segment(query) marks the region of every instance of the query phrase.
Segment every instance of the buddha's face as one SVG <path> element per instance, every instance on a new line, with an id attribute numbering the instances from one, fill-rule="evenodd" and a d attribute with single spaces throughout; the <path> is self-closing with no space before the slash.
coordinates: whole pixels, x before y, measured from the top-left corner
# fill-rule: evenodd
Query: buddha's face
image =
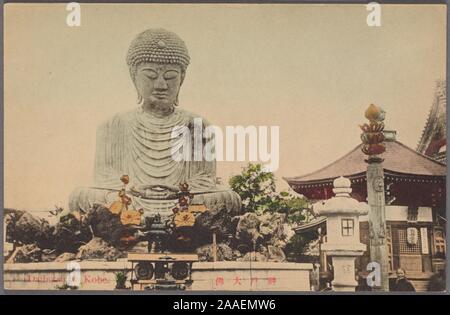
<path id="1" fill-rule="evenodd" d="M 177 99 L 179 91 L 184 75 L 182 71 L 181 66 L 174 64 L 142 63 L 137 66 L 135 80 L 135 84 L 139 94 L 144 99 L 144 105 L 149 105 L 158 108 L 159 110 L 172 109 L 173 106 Z"/>

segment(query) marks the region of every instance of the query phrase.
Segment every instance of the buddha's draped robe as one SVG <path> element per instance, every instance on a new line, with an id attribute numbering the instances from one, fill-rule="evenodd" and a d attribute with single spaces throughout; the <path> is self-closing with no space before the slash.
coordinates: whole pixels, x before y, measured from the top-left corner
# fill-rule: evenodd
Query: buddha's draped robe
<path id="1" fill-rule="evenodd" d="M 172 158 L 173 150 L 179 150 L 183 144 L 183 133 L 173 133 L 174 128 L 187 127 L 194 137 L 194 119 L 199 117 L 185 111 L 177 109 L 171 114 L 162 118 L 155 117 L 140 108 L 132 111 L 117 115 L 99 127 L 97 131 L 94 177 L 94 187 L 81 187 L 75 190 L 69 198 L 69 210 L 79 210 L 88 211 L 96 203 L 108 205 L 113 201 L 118 199 L 117 192 L 122 186 L 120 179 L 121 175 L 128 175 L 130 179 L 129 187 L 144 185 L 166 185 L 177 186 L 181 183 L 188 182 L 190 191 L 195 194 L 193 203 L 203 203 L 213 211 L 225 206 L 228 211 L 237 214 L 240 210 L 241 202 L 239 196 L 232 191 L 216 186 L 216 162 L 203 160 L 199 161 L 189 160 L 176 161 Z M 154 200 L 132 196 L 133 206 L 152 213 L 168 214 L 178 200 Z M 205 133 L 201 132 L 203 146 L 212 140 L 205 137 Z M 202 130 L 208 126 L 203 120 Z M 194 138 L 190 143 L 194 146 Z"/>

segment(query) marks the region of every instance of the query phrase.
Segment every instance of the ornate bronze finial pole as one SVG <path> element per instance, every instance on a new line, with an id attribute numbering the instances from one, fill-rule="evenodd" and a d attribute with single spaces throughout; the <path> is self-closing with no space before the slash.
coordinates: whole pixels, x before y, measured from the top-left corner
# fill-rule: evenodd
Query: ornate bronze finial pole
<path id="1" fill-rule="evenodd" d="M 386 226 L 385 203 L 384 182 L 383 159 L 379 156 L 385 152 L 384 133 L 383 135 L 385 112 L 379 107 L 371 104 L 365 112 L 365 117 L 370 121 L 361 126 L 362 131 L 361 138 L 363 145 L 362 150 L 368 157 L 366 161 L 368 165 L 366 174 L 367 180 L 368 203 L 370 207 L 369 215 L 370 251 L 370 256 L 371 262 L 379 263 L 380 273 L 375 276 L 381 276 L 380 282 L 375 279 L 373 289 L 376 291 L 389 291 L 389 267 L 386 238 Z"/>

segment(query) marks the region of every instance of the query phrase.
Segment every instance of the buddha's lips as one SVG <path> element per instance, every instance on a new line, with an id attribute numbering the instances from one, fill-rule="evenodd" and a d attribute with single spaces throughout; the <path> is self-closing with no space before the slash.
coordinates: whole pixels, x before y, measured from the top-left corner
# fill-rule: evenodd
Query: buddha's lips
<path id="1" fill-rule="evenodd" d="M 166 93 L 152 93 L 152 97 L 153 96 L 156 98 L 160 99 L 164 99 L 168 97 L 168 94 Z"/>

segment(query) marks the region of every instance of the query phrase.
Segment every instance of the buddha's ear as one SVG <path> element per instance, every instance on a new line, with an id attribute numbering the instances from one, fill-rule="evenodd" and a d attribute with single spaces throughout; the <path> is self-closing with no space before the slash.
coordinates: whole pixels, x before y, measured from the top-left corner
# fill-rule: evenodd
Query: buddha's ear
<path id="1" fill-rule="evenodd" d="M 135 74 L 131 73 L 131 78 L 134 86 L 136 90 L 137 96 L 137 104 L 140 105 L 143 103 L 143 97 L 141 96 L 137 87 L 135 76 Z"/>
<path id="2" fill-rule="evenodd" d="M 139 104 L 140 105 L 143 101 L 143 99 L 139 92 L 139 91 L 136 84 L 135 78 L 133 77 L 132 79 L 134 87 L 135 87 L 137 95 L 137 104 Z"/>
<path id="3" fill-rule="evenodd" d="M 185 76 L 186 71 L 184 70 L 186 69 L 182 69 L 181 71 L 181 75 L 180 86 L 183 84 Z"/>
<path id="4" fill-rule="evenodd" d="M 129 71 L 130 72 L 130 76 L 134 86 L 135 87 L 137 92 L 139 93 L 137 88 L 136 81 L 136 67 L 134 66 L 132 66 Z"/>

